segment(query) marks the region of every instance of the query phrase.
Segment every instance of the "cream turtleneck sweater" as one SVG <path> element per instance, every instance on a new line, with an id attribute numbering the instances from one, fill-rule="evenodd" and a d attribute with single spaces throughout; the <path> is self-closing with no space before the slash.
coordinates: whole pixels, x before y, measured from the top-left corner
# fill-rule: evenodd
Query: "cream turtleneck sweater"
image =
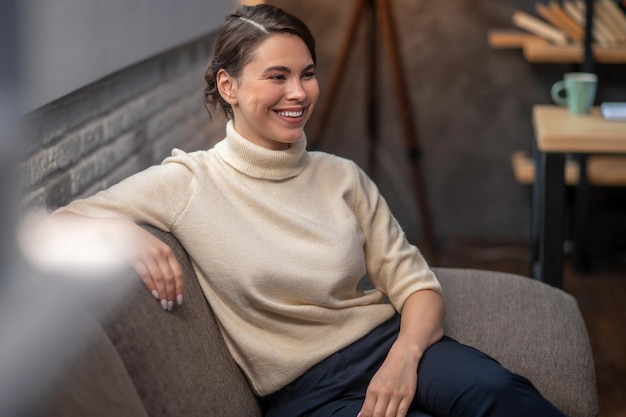
<path id="1" fill-rule="evenodd" d="M 210 150 L 187 153 L 176 149 L 161 165 L 149 168 L 90 198 L 73 202 L 64 209 L 92 217 L 126 216 L 139 223 L 148 223 L 174 234 L 189 253 L 203 291 L 214 312 L 230 352 L 247 377 L 257 395 L 266 395 L 289 383 L 319 361 L 362 337 L 399 311 L 410 294 L 423 289 L 440 290 L 439 283 L 417 249 L 406 241 L 404 234 L 374 184 L 353 162 L 321 152 L 307 152 L 305 136 L 285 151 L 263 149 L 240 136 L 229 121 L 226 138 Z M 366 273 L 377 289 L 366 293 L 357 284 Z M 391 304 L 383 302 L 386 294 Z"/>

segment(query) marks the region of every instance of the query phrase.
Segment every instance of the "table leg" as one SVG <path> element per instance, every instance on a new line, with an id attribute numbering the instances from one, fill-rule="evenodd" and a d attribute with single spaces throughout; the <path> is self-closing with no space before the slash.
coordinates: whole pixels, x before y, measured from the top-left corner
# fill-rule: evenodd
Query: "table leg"
<path id="1" fill-rule="evenodd" d="M 579 272 L 588 272 L 590 268 L 590 259 L 588 241 L 588 230 L 587 225 L 589 209 L 589 186 L 587 172 L 587 168 L 588 154 L 579 154 L 575 156 L 579 165 L 579 181 L 576 187 L 574 221 L 574 251 L 573 258 L 574 268 Z"/>
<path id="2" fill-rule="evenodd" d="M 542 221 L 541 216 L 540 204 L 543 193 L 543 165 L 541 162 L 541 154 L 537 147 L 536 142 L 533 141 L 533 158 L 535 165 L 535 175 L 533 187 L 531 218 L 531 276 L 536 279 L 540 280 L 539 261 L 540 235 L 541 225 Z"/>
<path id="3" fill-rule="evenodd" d="M 565 180 L 564 175 L 565 155 L 558 153 L 543 153 L 539 154 L 541 176 L 540 180 L 541 185 L 538 191 L 538 208 L 539 212 L 538 235 L 538 273 L 535 277 L 544 282 L 556 287 L 562 288 L 563 259 L 564 218 L 565 206 Z"/>

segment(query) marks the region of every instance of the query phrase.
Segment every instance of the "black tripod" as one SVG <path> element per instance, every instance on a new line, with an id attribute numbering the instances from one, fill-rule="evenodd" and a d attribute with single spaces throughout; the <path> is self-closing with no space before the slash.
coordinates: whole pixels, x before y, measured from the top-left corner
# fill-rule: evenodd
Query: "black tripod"
<path id="1" fill-rule="evenodd" d="M 367 89 L 369 93 L 368 102 L 367 129 L 369 144 L 368 170 L 374 175 L 375 162 L 379 128 L 378 107 L 379 100 L 376 89 L 378 53 L 377 48 L 377 35 L 379 31 L 387 53 L 386 57 L 390 65 L 392 80 L 402 126 L 406 153 L 412 167 L 412 178 L 424 236 L 425 252 L 431 262 L 436 262 L 436 251 L 431 219 L 420 162 L 421 151 L 416 130 L 413 121 L 413 115 L 397 43 L 395 27 L 388 0 L 356 0 L 341 50 L 335 66 L 331 72 L 329 84 L 326 89 L 328 93 L 320 104 L 319 117 L 311 136 L 313 147 L 319 147 L 323 130 L 327 124 L 331 108 L 344 73 L 348 56 L 364 14 L 368 24 L 367 32 L 369 52 L 369 77 Z"/>

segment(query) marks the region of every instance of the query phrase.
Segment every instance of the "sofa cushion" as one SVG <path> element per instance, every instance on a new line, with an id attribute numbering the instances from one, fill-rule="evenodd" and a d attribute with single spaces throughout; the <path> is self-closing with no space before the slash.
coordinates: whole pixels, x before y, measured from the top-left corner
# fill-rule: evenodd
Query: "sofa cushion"
<path id="1" fill-rule="evenodd" d="M 597 394 L 593 358 L 586 328 L 575 298 L 559 289 L 529 278 L 503 273 L 463 269 L 434 268 L 441 283 L 446 309 L 444 328 L 446 334 L 462 342 L 475 347 L 497 359 L 504 366 L 529 378 L 544 396 L 569 416 L 589 417 L 597 415 Z"/>
<path id="2" fill-rule="evenodd" d="M 139 278 L 114 319 L 105 327 L 124 362 L 151 417 L 185 416 L 189 417 L 213 415 L 223 417 L 245 417 L 260 416 L 260 411 L 256 400 L 243 375 L 229 354 L 212 313 L 197 281 L 187 255 L 173 236 L 150 227 L 145 227 L 173 249 L 183 269 L 185 290 L 183 305 L 175 307 L 171 312 L 165 312 L 144 287 Z"/>
<path id="3" fill-rule="evenodd" d="M 147 414 L 122 361 L 110 340 L 95 319 L 84 317 L 84 321 L 89 321 L 89 341 L 79 354 L 68 364 L 67 369 L 43 402 L 41 415 L 48 417 L 77 417 L 92 416 L 147 417 Z"/>

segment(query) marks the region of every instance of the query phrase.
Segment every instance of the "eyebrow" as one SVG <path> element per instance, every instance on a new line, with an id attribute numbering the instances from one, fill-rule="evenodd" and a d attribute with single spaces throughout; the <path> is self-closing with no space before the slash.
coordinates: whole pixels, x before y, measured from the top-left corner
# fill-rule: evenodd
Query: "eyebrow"
<path id="1" fill-rule="evenodd" d="M 293 71 L 289 68 L 284 66 L 274 66 L 266 68 L 262 73 L 266 73 L 276 71 L 288 73 L 290 73 Z M 302 70 L 304 71 L 302 72 L 310 70 L 315 68 L 315 64 L 310 64 Z"/>

